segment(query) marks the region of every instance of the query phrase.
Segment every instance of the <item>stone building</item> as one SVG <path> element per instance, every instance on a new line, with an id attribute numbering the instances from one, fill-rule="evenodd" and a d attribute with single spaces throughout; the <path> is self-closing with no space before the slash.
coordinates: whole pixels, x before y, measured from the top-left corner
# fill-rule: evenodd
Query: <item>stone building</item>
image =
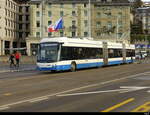
<path id="1" fill-rule="evenodd" d="M 27 48 L 28 55 L 32 55 L 33 52 L 36 52 L 37 48 L 37 45 L 41 39 L 41 34 L 42 30 L 43 32 L 42 36 L 45 37 L 62 36 L 73 37 L 88 37 L 89 35 L 89 18 L 88 13 L 89 9 L 88 4 L 88 0 L 45 0 L 45 2 L 43 10 L 42 9 L 41 1 L 39 0 L 31 0 L 30 5 L 30 34 L 28 38 L 27 39 Z M 129 43 L 130 41 L 130 4 L 128 0 L 91 0 L 91 30 L 92 37 L 96 40 L 101 40 L 118 42 L 122 42 Z M 53 24 L 61 17 L 63 17 L 64 24 L 64 28 L 58 32 L 48 33 L 47 31 L 48 25 Z M 42 24 L 42 19 L 44 20 Z"/>
<path id="2" fill-rule="evenodd" d="M 100 2 L 93 4 L 92 17 L 92 32 L 94 39 L 99 40 L 105 40 L 109 41 L 122 42 L 129 43 L 130 41 L 130 26 L 131 16 L 130 9 L 130 5 L 124 1 L 124 2 L 120 0 L 120 3 L 118 0 L 118 2 L 114 0 L 115 2 L 112 3 L 111 1 L 107 3 L 102 3 Z"/>
<path id="3" fill-rule="evenodd" d="M 30 28 L 29 13 L 29 5 L 24 2 L 26 1 L 20 2 L 19 2 L 16 0 L 1 0 L 0 3 L 0 37 L 0 55 L 4 55 L 9 54 L 13 51 L 13 48 L 19 48 L 26 47 L 26 38 L 29 34 L 30 31 L 29 26 Z"/>
<path id="4" fill-rule="evenodd" d="M 19 7 L 17 3 L 12 0 L 1 0 L 0 5 L 0 32 L 1 30 L 0 35 L 0 55 L 2 55 L 9 54 L 10 50 L 8 49 L 12 49 L 12 48 L 17 46 L 18 30 L 19 23 L 18 20 L 19 13 L 18 11 Z"/>
<path id="5" fill-rule="evenodd" d="M 18 47 L 21 48 L 26 48 L 26 38 L 29 36 L 30 32 L 30 8 L 29 4 L 25 3 L 23 4 L 19 4 L 19 28 L 18 35 L 19 33 L 18 40 Z M 26 54 L 26 50 L 25 50 L 21 52 L 24 54 Z"/>
<path id="6" fill-rule="evenodd" d="M 135 23 L 137 23 L 141 22 L 142 23 L 141 27 L 142 25 L 141 29 L 142 27 L 142 33 L 146 34 L 150 34 L 150 7 L 141 7 L 136 9 L 135 19 Z"/>

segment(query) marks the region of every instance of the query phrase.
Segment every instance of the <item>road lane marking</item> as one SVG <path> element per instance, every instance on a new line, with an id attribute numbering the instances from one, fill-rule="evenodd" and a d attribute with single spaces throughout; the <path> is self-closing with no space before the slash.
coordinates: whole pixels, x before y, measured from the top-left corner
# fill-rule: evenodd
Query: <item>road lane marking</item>
<path id="1" fill-rule="evenodd" d="M 133 75 L 126 77 L 121 78 L 108 81 L 100 83 L 103 84 L 108 84 L 109 83 L 118 81 L 131 78 L 137 77 L 137 76 L 145 74 L 150 73 L 149 71 L 147 72 L 141 73 Z"/>
<path id="2" fill-rule="evenodd" d="M 129 103 L 130 102 L 136 100 L 134 98 L 130 98 L 130 99 L 124 101 L 120 103 L 109 108 L 102 111 L 100 112 L 109 112 L 124 105 Z"/>
<path id="3" fill-rule="evenodd" d="M 101 91 L 85 92 L 79 93 L 74 93 L 70 94 L 72 93 L 68 94 L 65 94 L 55 95 L 59 97 L 73 96 L 85 95 L 92 94 L 106 93 L 115 92 L 125 93 L 130 92 L 141 90 L 145 89 L 150 88 L 150 87 L 144 87 L 130 86 L 121 86 L 120 89 L 109 90 Z"/>
<path id="4" fill-rule="evenodd" d="M 150 89 L 149 91 L 146 92 L 150 93 Z"/>
<path id="5" fill-rule="evenodd" d="M 2 95 L 6 96 L 11 96 L 13 94 L 11 93 L 6 93 Z"/>
<path id="6" fill-rule="evenodd" d="M 99 91 L 88 92 L 78 93 L 69 94 L 65 94 L 55 95 L 59 97 L 73 96 L 85 95 L 92 94 L 97 94 L 102 93 L 115 92 L 121 91 L 121 89 L 115 89 L 117 90 L 113 90 Z M 124 90 L 123 89 L 123 91 L 124 91 Z"/>
<path id="7" fill-rule="evenodd" d="M 9 107 L 7 106 L 5 107 L 0 107 L 1 112 L 3 110 L 9 109 Z"/>
<path id="8" fill-rule="evenodd" d="M 132 112 L 150 112 L 150 102 L 146 102 L 146 103 L 138 107 L 131 111 Z"/>
<path id="9" fill-rule="evenodd" d="M 35 102 L 43 101 L 49 99 L 49 97 L 46 97 L 42 98 L 36 98 L 32 100 L 28 101 L 32 103 Z"/>
<path id="10" fill-rule="evenodd" d="M 93 87 L 106 84 L 113 82 L 116 82 L 117 81 L 126 79 L 135 77 L 141 75 L 145 74 L 146 73 L 150 73 L 150 72 L 143 72 L 145 73 L 141 73 L 137 74 L 122 78 L 118 79 L 111 80 L 106 82 L 102 82 L 95 84 L 85 86 L 77 88 L 76 88 L 69 90 L 64 91 L 53 94 L 51 94 L 39 97 L 31 99 L 24 100 L 16 102 L 3 105 L 0 106 L 0 108 L 7 107 L 20 104 L 22 103 L 29 102 L 35 99 L 39 98 L 43 98 L 56 96 L 62 94 L 71 92 L 80 90 Z"/>
<path id="11" fill-rule="evenodd" d="M 34 102 L 38 99 L 42 99 L 54 96 L 61 94 L 70 92 L 80 90 L 86 88 L 92 87 L 96 85 L 94 84 L 95 85 L 90 85 L 77 88 L 69 90 L 63 91 L 64 92 L 59 92 L 54 94 L 50 94 L 48 95 L 35 98 L 31 99 L 24 100 L 12 103 L 7 104 L 0 106 L 0 108 L 2 108 L 16 105 L 28 102 Z"/>

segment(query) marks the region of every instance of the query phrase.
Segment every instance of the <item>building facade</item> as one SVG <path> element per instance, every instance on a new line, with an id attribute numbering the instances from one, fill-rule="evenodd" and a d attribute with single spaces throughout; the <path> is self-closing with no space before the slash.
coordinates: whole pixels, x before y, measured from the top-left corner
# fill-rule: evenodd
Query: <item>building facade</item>
<path id="1" fill-rule="evenodd" d="M 121 42 L 129 43 L 130 41 L 130 23 L 131 19 L 130 6 L 128 4 L 108 3 L 97 3 L 93 5 L 93 9 L 95 9 L 91 11 L 93 12 L 92 19 L 92 26 L 93 24 L 92 30 L 94 31 L 92 31 L 94 39 L 99 40 L 105 40 L 114 42 L 118 42 L 123 43 Z"/>
<path id="2" fill-rule="evenodd" d="M 18 29 L 19 24 L 18 19 L 19 13 L 18 11 L 19 7 L 17 3 L 12 0 L 1 0 L 0 5 L 0 32 L 1 30 L 0 35 L 0 55 L 10 54 L 10 50 L 8 50 L 14 48 L 12 47 L 17 47 Z"/>
<path id="3" fill-rule="evenodd" d="M 19 28 L 18 35 L 19 33 L 18 40 L 18 47 L 21 48 L 26 48 L 26 38 L 29 36 L 30 32 L 30 8 L 29 4 L 25 3 L 23 4 L 19 4 L 19 20 L 18 18 L 19 24 Z M 22 50 L 22 54 L 26 54 L 26 49 L 24 50 Z"/>
<path id="4" fill-rule="evenodd" d="M 89 35 L 89 17 L 88 13 L 89 11 L 89 7 L 88 0 L 54 0 L 56 1 L 51 0 L 45 1 L 44 6 L 42 9 L 41 1 L 37 0 L 31 0 L 30 5 L 30 34 L 28 38 L 27 39 L 27 48 L 28 55 L 31 55 L 36 52 L 37 46 L 37 45 L 40 41 L 42 37 L 66 36 L 69 37 L 88 37 Z M 92 37 L 96 40 L 101 40 L 118 42 L 122 42 L 129 43 L 130 39 L 130 5 L 128 1 L 129 0 L 91 0 L 91 32 Z M 49 33 L 48 34 L 47 29 L 50 24 L 54 24 L 59 18 L 63 16 L 64 28 L 58 32 Z"/>
<path id="5" fill-rule="evenodd" d="M 139 23 L 140 21 L 142 24 L 142 28 L 141 26 L 142 30 L 142 33 L 146 34 L 150 34 L 150 7 L 140 7 L 142 8 L 137 8 L 135 18 L 135 23 Z"/>
<path id="6" fill-rule="evenodd" d="M 24 3 L 24 4 L 18 2 L 14 0 L 1 0 L 0 5 L 0 32 L 0 55 L 6 55 L 11 53 L 12 51 L 13 53 L 13 48 L 21 48 L 26 47 L 26 38 L 29 34 L 30 30 L 29 11 L 29 5 Z M 26 52 L 25 50 L 24 52 Z"/>

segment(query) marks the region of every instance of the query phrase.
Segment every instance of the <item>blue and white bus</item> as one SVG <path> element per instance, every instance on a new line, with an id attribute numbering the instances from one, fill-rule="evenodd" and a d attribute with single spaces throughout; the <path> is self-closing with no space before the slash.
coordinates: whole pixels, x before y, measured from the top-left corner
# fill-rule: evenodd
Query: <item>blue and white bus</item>
<path id="1" fill-rule="evenodd" d="M 43 71 L 56 71 L 69 70 L 74 71 L 78 69 L 95 67 L 99 67 L 107 65 L 117 64 L 133 62 L 135 57 L 134 50 L 135 50 L 134 45 L 131 45 L 127 47 L 131 50 L 131 53 L 129 58 L 128 56 L 126 60 L 125 47 L 125 45 L 118 43 L 109 43 L 100 41 L 96 41 L 85 39 L 75 38 L 59 37 L 57 38 L 43 38 L 40 43 L 38 53 L 37 62 L 37 66 L 38 70 Z"/>

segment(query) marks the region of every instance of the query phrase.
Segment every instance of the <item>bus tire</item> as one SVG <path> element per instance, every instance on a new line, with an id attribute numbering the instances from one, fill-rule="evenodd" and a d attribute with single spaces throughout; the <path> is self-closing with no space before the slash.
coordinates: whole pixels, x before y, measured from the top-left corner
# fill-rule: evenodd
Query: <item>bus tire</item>
<path id="1" fill-rule="evenodd" d="M 76 70 L 76 66 L 75 62 L 72 62 L 71 65 L 71 72 L 75 72 Z"/>

